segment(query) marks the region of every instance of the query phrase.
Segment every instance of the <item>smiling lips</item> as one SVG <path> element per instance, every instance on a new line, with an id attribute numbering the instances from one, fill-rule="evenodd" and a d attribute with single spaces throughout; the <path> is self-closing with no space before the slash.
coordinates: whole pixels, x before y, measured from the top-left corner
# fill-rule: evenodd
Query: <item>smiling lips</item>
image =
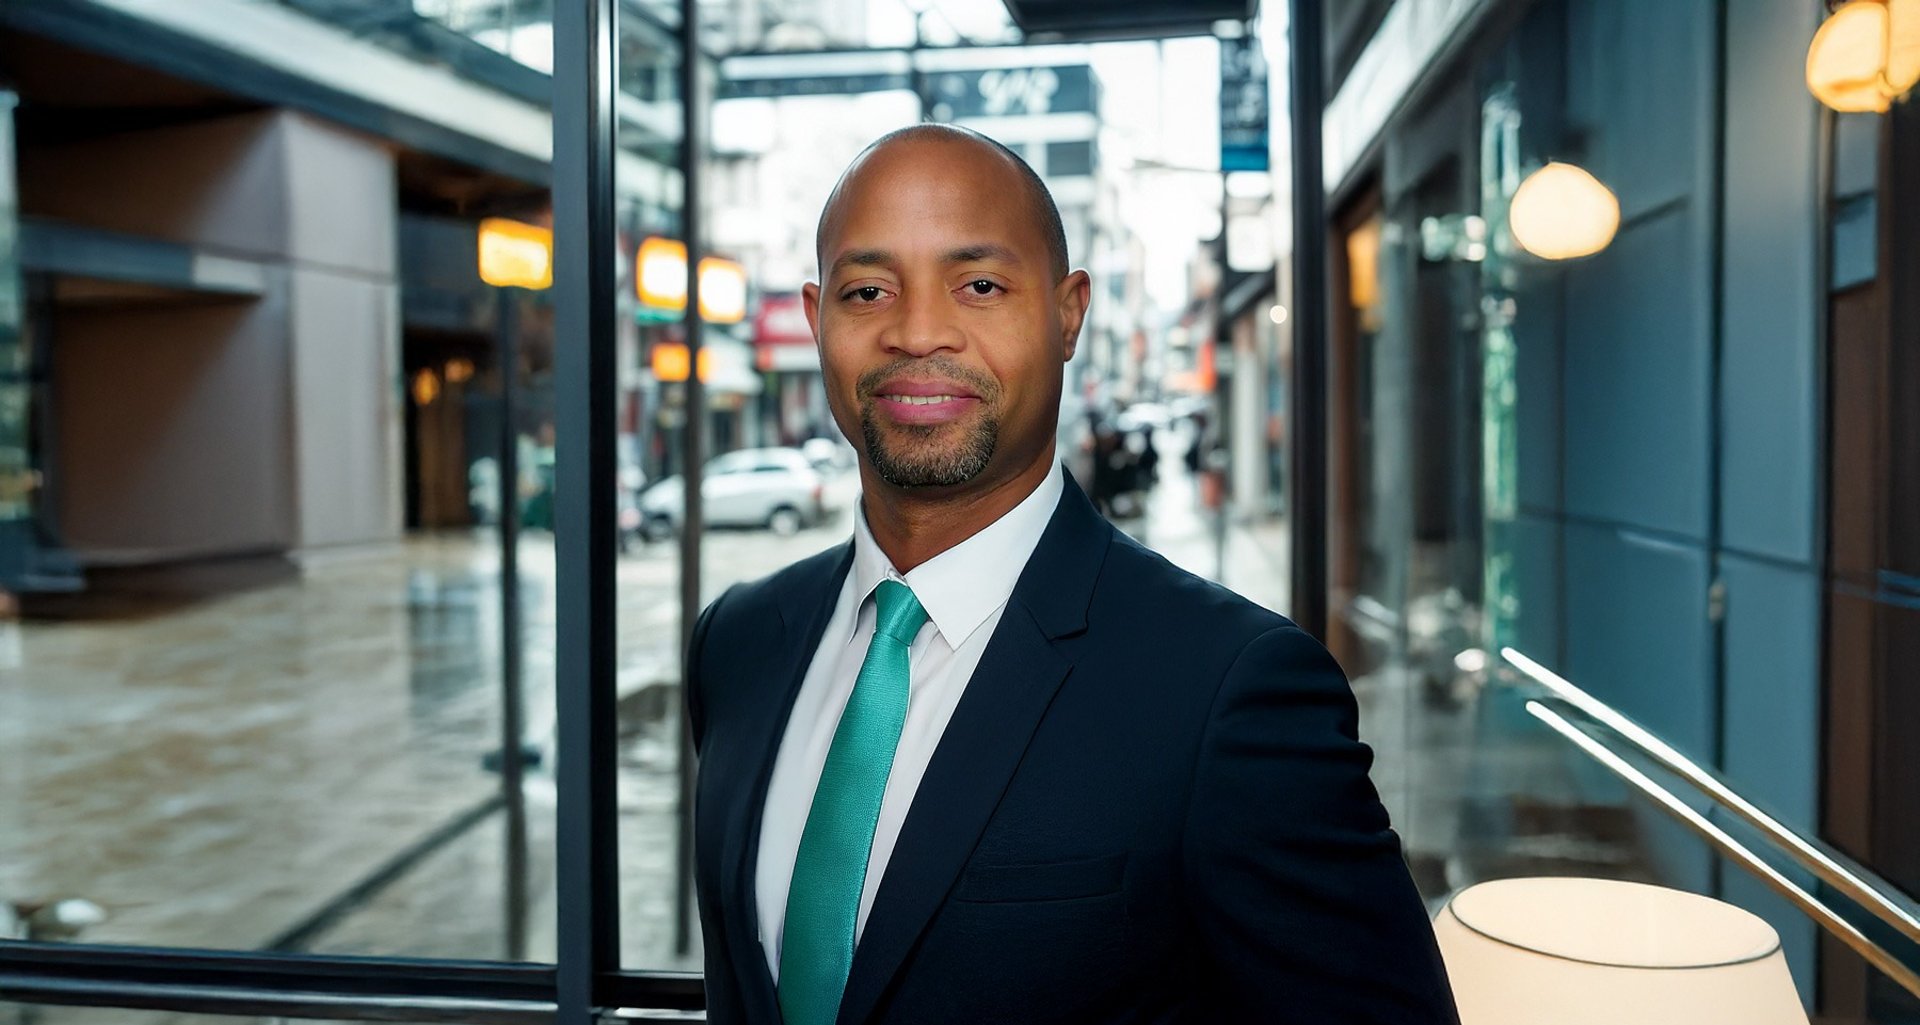
<path id="1" fill-rule="evenodd" d="M 884 410 L 891 420 L 905 424 L 930 424 L 951 421 L 973 410 L 982 401 L 969 390 L 957 384 L 943 381 L 894 381 L 881 386 L 875 391 L 876 406 Z"/>

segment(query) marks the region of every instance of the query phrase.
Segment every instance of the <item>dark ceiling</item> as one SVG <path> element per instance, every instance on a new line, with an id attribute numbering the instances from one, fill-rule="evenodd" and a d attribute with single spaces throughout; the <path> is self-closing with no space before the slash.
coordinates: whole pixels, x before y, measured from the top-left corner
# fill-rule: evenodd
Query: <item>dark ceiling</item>
<path id="1" fill-rule="evenodd" d="M 1249 19 L 1255 15 L 1259 0 L 1067 0 L 1003 0 L 1014 22 L 1028 38 L 1038 35 L 1055 36 L 1065 39 L 1161 36 L 1209 33 L 1215 21 Z"/>

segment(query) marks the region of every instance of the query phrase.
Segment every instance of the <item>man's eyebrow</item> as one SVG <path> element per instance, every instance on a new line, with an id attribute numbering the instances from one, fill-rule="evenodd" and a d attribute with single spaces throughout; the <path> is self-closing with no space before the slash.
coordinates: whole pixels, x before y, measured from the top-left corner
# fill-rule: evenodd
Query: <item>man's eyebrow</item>
<path id="1" fill-rule="evenodd" d="M 834 261 L 831 270 L 836 272 L 842 268 L 850 266 L 869 267 L 890 267 L 897 261 L 890 251 L 879 249 L 855 249 L 844 252 Z"/>
<path id="2" fill-rule="evenodd" d="M 1012 264 L 1018 264 L 1022 262 L 1018 254 L 1008 247 L 994 243 L 974 243 L 954 248 L 946 252 L 943 257 L 943 262 L 948 264 L 981 262 L 992 260 Z"/>

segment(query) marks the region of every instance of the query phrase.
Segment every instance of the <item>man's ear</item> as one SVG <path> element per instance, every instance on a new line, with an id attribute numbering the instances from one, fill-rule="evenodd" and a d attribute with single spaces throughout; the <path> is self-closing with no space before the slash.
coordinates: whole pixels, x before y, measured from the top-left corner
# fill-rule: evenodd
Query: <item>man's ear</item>
<path id="1" fill-rule="evenodd" d="M 818 349 L 821 336 L 819 314 L 820 286 L 814 282 L 808 282 L 803 285 L 801 292 L 805 314 Z"/>
<path id="2" fill-rule="evenodd" d="M 1091 285 L 1089 275 L 1083 270 L 1077 270 L 1064 277 L 1057 287 L 1055 299 L 1062 332 L 1063 362 L 1070 361 L 1075 353 L 1078 339 L 1090 302 Z"/>

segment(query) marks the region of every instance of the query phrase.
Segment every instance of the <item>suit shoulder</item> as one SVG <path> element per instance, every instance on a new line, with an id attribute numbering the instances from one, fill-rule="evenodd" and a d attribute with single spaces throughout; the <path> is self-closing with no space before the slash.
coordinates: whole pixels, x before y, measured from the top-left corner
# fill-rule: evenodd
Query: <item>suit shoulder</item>
<path id="1" fill-rule="evenodd" d="M 1117 529 L 1102 571 L 1101 589 L 1110 591 L 1119 603 L 1149 606 L 1164 635 L 1204 638 L 1210 646 L 1228 646 L 1236 649 L 1273 630 L 1295 626 L 1287 617 L 1255 603 L 1223 585 L 1179 567 L 1158 552 L 1148 548 Z"/>

